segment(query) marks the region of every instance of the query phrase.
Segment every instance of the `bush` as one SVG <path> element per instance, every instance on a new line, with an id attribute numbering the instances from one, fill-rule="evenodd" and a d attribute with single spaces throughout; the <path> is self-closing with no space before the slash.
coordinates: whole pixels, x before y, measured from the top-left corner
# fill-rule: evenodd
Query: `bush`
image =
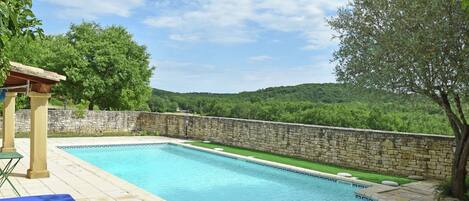
<path id="1" fill-rule="evenodd" d="M 73 116 L 76 118 L 83 118 L 87 115 L 86 114 L 88 108 L 88 104 L 87 102 L 83 102 L 79 104 L 78 104 L 75 106 L 76 108 L 73 113 Z"/>

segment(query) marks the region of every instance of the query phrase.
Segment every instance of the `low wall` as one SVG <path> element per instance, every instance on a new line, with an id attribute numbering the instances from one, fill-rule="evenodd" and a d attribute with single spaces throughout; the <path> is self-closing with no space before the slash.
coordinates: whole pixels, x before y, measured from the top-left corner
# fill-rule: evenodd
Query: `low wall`
<path id="1" fill-rule="evenodd" d="M 48 110 L 48 128 L 50 132 L 61 132 L 65 133 L 70 132 L 85 133 L 118 132 L 128 132 L 137 131 L 137 118 L 141 112 L 129 111 L 86 111 L 83 117 L 71 110 Z M 29 132 L 30 128 L 30 110 L 20 110 L 16 112 L 16 132 Z M 4 126 L 0 123 L 0 127 Z"/>
<path id="2" fill-rule="evenodd" d="M 450 177 L 454 142 L 452 137 L 431 135 L 424 135 L 357 129 L 341 128 L 321 126 L 272 122 L 215 117 L 189 116 L 166 114 L 145 113 L 139 116 L 139 128 L 151 131 L 157 131 L 168 136 L 183 138 L 191 138 L 216 142 L 224 144 L 242 147 L 296 157 L 319 162 L 379 172 L 406 176 L 411 175 L 420 175 L 435 178 Z"/>
<path id="3" fill-rule="evenodd" d="M 426 135 L 344 128 L 250 120 L 215 117 L 192 116 L 143 112 L 126 112 L 92 111 L 87 112 L 83 118 L 76 117 L 73 111 L 65 110 L 50 110 L 49 115 L 49 131 L 54 132 L 121 132 L 144 131 L 158 132 L 163 135 L 181 138 L 190 138 L 204 140 L 291 156 L 319 162 L 379 172 L 406 176 L 411 175 L 420 175 L 435 178 L 442 178 L 450 176 L 454 142 L 454 138 L 446 136 Z M 23 110 L 16 113 L 17 131 L 29 131 L 29 111 Z"/>

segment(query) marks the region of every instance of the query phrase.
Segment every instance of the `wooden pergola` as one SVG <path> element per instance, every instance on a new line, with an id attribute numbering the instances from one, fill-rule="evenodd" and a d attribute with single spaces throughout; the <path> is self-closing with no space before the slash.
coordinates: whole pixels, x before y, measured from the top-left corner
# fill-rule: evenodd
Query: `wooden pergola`
<path id="1" fill-rule="evenodd" d="M 14 143 L 15 133 L 15 101 L 18 93 L 25 93 L 30 99 L 31 112 L 30 143 L 30 167 L 27 171 L 27 178 L 40 178 L 49 177 L 49 172 L 47 169 L 47 144 L 48 122 L 48 101 L 51 95 L 51 90 L 52 86 L 67 78 L 54 72 L 47 71 L 40 68 L 33 67 L 14 62 L 10 62 L 11 68 L 9 72 L 2 88 L 7 90 L 4 101 L 3 114 L 3 141 L 1 152 L 7 152 L 16 151 Z"/>

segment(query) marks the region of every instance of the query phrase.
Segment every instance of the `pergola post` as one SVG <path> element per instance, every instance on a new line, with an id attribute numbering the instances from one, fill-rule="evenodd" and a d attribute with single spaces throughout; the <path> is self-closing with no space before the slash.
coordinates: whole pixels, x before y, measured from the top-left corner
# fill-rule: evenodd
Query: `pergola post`
<path id="1" fill-rule="evenodd" d="M 51 96 L 50 93 L 44 93 L 30 92 L 29 95 L 30 99 L 31 111 L 31 122 L 30 145 L 30 167 L 27 172 L 27 178 L 40 178 L 49 177 L 49 172 L 47 169 L 47 144 L 48 122 L 48 100 Z"/>
<path id="2" fill-rule="evenodd" d="M 1 150 L 3 152 L 12 152 L 16 151 L 14 143 L 15 133 L 15 102 L 17 94 L 16 92 L 6 92 L 5 99 L 4 98 L 3 113 L 3 142 Z"/>

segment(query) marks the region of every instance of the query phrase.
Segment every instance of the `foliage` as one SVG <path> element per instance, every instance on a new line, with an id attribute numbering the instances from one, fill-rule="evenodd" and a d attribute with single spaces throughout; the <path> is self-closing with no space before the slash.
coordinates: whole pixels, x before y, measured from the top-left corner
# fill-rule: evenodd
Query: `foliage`
<path id="1" fill-rule="evenodd" d="M 5 54 L 6 46 L 12 38 L 17 37 L 34 37 L 38 35 L 42 35 L 43 30 L 38 27 L 41 23 L 35 16 L 31 10 L 32 4 L 32 0 L 0 0 L 0 83 L 3 83 L 6 78 L 6 74 L 10 68 L 9 59 Z"/>
<path id="2" fill-rule="evenodd" d="M 468 13 L 469 11 L 469 0 L 462 0 L 462 3 L 461 4 L 463 9 L 467 11 Z"/>
<path id="3" fill-rule="evenodd" d="M 149 67 L 149 56 L 145 47 L 137 44 L 123 27 L 119 26 L 102 27 L 97 24 L 85 22 L 77 25 L 72 23 L 69 31 L 64 35 L 48 36 L 39 41 L 25 40 L 14 40 L 10 46 L 9 55 L 17 61 L 32 65 L 41 66 L 67 76 L 67 80 L 53 89 L 63 100 L 70 99 L 75 103 L 79 103 L 83 100 L 89 101 L 89 110 L 96 106 L 104 110 L 148 110 L 147 102 L 151 95 L 151 90 L 149 83 L 153 68 Z"/>
<path id="4" fill-rule="evenodd" d="M 401 0 L 392 1 L 378 0 L 356 0 L 348 7 L 338 10 L 338 16 L 329 21 L 330 26 L 337 31 L 341 47 L 334 53 L 334 59 L 337 63 L 336 72 L 339 81 L 367 88 L 374 88 L 407 94 L 420 94 L 427 97 L 443 109 L 455 137 L 456 145 L 453 164 L 451 194 L 460 199 L 465 199 L 464 194 L 466 190 L 464 180 L 467 173 L 466 166 L 469 155 L 469 124 L 466 116 L 469 97 L 469 26 L 469 16 L 461 7 L 461 1 L 433 0 L 417 0 L 413 1 Z"/>
<path id="5" fill-rule="evenodd" d="M 172 102 L 169 100 L 168 99 L 153 95 L 150 99 L 148 104 L 151 111 L 162 112 L 176 112 L 178 108 L 178 107 L 177 103 L 173 102 Z"/>
<path id="6" fill-rule="evenodd" d="M 15 107 L 16 110 L 28 108 L 30 108 L 30 104 L 29 97 L 25 96 L 27 95 L 23 93 L 19 93 L 16 98 Z"/>
<path id="7" fill-rule="evenodd" d="M 203 115 L 265 120 L 298 123 L 385 130 L 409 132 L 444 134 L 451 134 L 451 129 L 442 110 L 423 97 L 414 95 L 399 95 L 376 90 L 351 88 L 346 85 L 338 84 L 304 84 L 296 86 L 268 88 L 254 92 L 243 92 L 238 94 L 176 93 L 154 89 L 153 94 L 149 104 L 152 111 L 165 112 L 173 112 L 180 109 Z"/>
<path id="8" fill-rule="evenodd" d="M 205 143 L 197 141 L 188 143 L 192 145 L 211 149 L 216 148 L 223 148 L 224 152 L 236 154 L 244 156 L 252 156 L 258 159 L 270 161 L 294 166 L 313 170 L 336 175 L 337 173 L 342 172 L 347 172 L 358 178 L 362 180 L 378 183 L 380 183 L 385 180 L 394 181 L 400 184 L 404 184 L 409 183 L 414 181 L 404 177 L 384 175 L 376 173 L 337 166 L 318 163 L 309 161 L 276 154 L 243 148 L 230 146 L 214 143 Z"/>
<path id="9" fill-rule="evenodd" d="M 63 103 L 64 105 L 63 101 L 59 100 L 58 98 L 52 97 L 49 99 L 49 101 L 48 105 L 51 106 L 57 106 L 55 107 L 59 106 L 62 107 L 64 106 Z"/>
<path id="10" fill-rule="evenodd" d="M 86 115 L 87 114 L 87 110 L 86 110 L 89 104 L 89 102 L 84 101 L 76 105 L 75 106 L 75 110 L 73 112 L 73 116 L 76 118 L 84 118 Z"/>

